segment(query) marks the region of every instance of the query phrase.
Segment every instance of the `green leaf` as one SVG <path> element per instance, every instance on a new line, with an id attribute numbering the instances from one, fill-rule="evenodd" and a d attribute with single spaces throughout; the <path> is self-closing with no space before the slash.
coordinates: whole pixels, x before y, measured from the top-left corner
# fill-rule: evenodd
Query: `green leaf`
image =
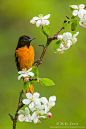
<path id="1" fill-rule="evenodd" d="M 27 86 L 31 85 L 30 84 L 30 82 L 28 80 L 26 83 L 25 81 L 22 88 L 24 92 L 27 90 Z"/>
<path id="2" fill-rule="evenodd" d="M 75 19 L 75 16 L 72 15 L 71 19 Z"/>
<path id="3" fill-rule="evenodd" d="M 34 77 L 38 77 L 38 68 L 35 66 L 33 66 L 31 72 L 35 73 L 34 74 Z"/>
<path id="4" fill-rule="evenodd" d="M 71 32 L 73 36 L 76 32 L 75 31 L 71 31 Z"/>
<path id="5" fill-rule="evenodd" d="M 41 28 L 41 30 L 42 34 L 48 36 L 49 34 L 49 30 L 46 28 Z"/>
<path id="6" fill-rule="evenodd" d="M 75 23 L 76 21 L 76 19 L 71 19 L 70 22 Z"/>
<path id="7" fill-rule="evenodd" d="M 45 86 L 51 86 L 56 84 L 51 80 L 47 78 L 40 78 L 40 83 Z"/>
<path id="8" fill-rule="evenodd" d="M 50 29 L 50 26 L 49 25 L 45 25 L 44 28 Z"/>
<path id="9" fill-rule="evenodd" d="M 69 22 L 64 23 L 63 27 L 65 27 L 69 24 L 68 23 Z"/>
<path id="10" fill-rule="evenodd" d="M 76 30 L 77 26 L 77 20 L 76 19 L 72 20 L 74 19 L 71 20 L 73 21 L 71 25 L 71 30 L 74 31 Z"/>
<path id="11" fill-rule="evenodd" d="M 57 40 L 57 42 L 53 45 L 53 49 L 54 51 L 59 48 L 59 43 L 60 45 L 61 40 Z"/>
<path id="12" fill-rule="evenodd" d="M 74 10 L 71 6 L 72 5 L 69 5 L 70 9 L 71 14 Z"/>

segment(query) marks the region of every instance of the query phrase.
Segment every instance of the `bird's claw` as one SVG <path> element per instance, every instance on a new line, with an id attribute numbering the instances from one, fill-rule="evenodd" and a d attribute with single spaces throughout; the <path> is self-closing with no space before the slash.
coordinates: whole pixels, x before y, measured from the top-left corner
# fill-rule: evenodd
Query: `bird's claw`
<path id="1" fill-rule="evenodd" d="M 42 61 L 39 59 L 35 61 L 33 65 L 36 63 L 42 64 Z"/>

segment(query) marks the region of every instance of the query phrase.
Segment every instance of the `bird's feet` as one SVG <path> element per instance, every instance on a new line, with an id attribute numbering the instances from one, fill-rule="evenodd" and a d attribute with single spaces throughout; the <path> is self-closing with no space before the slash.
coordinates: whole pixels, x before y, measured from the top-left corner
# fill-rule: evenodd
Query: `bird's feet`
<path id="1" fill-rule="evenodd" d="M 36 60 L 33 64 L 33 66 L 37 63 L 42 64 L 42 61 L 40 59 Z"/>

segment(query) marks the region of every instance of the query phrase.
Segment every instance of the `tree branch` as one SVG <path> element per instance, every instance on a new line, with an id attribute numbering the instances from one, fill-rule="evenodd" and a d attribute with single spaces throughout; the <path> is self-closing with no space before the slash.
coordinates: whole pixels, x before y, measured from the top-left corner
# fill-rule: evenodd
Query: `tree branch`
<path id="1" fill-rule="evenodd" d="M 57 35 L 61 32 L 60 31 L 64 29 L 64 27 L 61 27 L 54 35 L 53 37 L 47 36 L 47 42 L 40 57 L 40 61 L 42 61 L 43 58 L 47 48 L 51 42 L 52 41 L 58 39 Z M 37 62 L 36 66 L 38 67 L 40 63 Z"/>
<path id="2" fill-rule="evenodd" d="M 18 106 L 15 114 L 15 117 L 11 116 L 13 115 L 9 113 L 10 114 L 8 114 L 13 122 L 13 129 L 16 129 L 16 125 L 18 116 L 18 111 L 25 105 L 22 103 L 23 95 L 23 89 L 20 93 Z"/>

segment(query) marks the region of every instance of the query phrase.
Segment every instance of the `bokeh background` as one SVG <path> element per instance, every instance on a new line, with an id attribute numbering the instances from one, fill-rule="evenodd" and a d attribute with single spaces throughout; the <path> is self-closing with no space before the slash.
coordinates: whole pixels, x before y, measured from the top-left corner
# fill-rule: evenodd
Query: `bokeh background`
<path id="1" fill-rule="evenodd" d="M 19 92 L 21 91 L 22 85 L 22 80 L 20 81 L 17 80 L 18 75 L 17 73 L 17 69 L 15 63 L 14 52 L 17 45 L 18 39 L 20 36 L 26 34 L 37 38 L 30 44 L 32 44 L 35 50 L 35 60 L 39 59 L 40 56 L 43 48 L 38 46 L 40 44 L 45 44 L 46 42 L 46 37 L 40 33 L 40 28 L 38 28 L 34 25 L 31 25 L 29 22 L 32 17 L 36 16 L 39 14 L 51 14 L 50 25 L 51 26 L 50 35 L 53 36 L 53 35 L 62 25 L 66 15 L 70 17 L 71 17 L 71 14 L 69 9 L 69 5 L 75 5 L 80 4 L 83 2 L 86 6 L 86 0 L 42 0 L 44 1 L 38 0 L 0 0 L 0 128 L 3 129 L 12 129 L 12 122 L 9 116 L 8 117 L 8 113 L 12 113 L 14 116 L 17 106 L 18 102 Z M 48 48 L 45 55 L 43 60 L 43 64 L 39 66 L 39 76 L 42 77 L 46 77 L 52 79 L 55 83 L 57 85 L 50 87 L 45 87 L 38 83 L 34 84 L 35 91 L 39 92 L 42 96 L 44 96 L 48 98 L 52 95 L 56 95 L 57 97 L 56 105 L 51 110 L 52 114 L 53 114 L 52 118 L 49 118 L 41 121 L 41 124 L 37 124 L 22 122 L 21 124 L 18 120 L 17 125 L 17 129 L 24 129 L 22 128 L 31 129 L 49 129 L 51 125 L 52 126 L 56 126 L 57 121 L 58 122 L 71 122 L 75 123 L 77 122 L 79 126 L 86 126 L 86 29 L 83 29 L 79 24 L 76 31 L 80 31 L 80 33 L 78 37 L 78 42 L 72 47 L 63 54 L 55 54 L 53 50 L 53 45 L 55 41 L 52 42 Z M 70 31 L 70 25 L 68 25 L 68 27 L 64 30 L 66 31 Z"/>

